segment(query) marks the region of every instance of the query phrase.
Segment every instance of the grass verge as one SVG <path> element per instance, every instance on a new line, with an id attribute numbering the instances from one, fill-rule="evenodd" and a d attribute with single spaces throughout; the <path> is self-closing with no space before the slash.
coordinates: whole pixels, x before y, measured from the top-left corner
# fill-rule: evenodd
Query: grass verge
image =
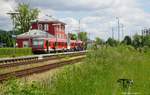
<path id="1" fill-rule="evenodd" d="M 133 85 L 130 87 L 129 92 L 132 93 L 137 93 L 141 95 L 149 95 L 150 93 L 149 89 L 150 87 L 150 69 L 149 71 L 150 66 L 149 61 L 150 63 L 150 55 L 146 53 L 141 53 L 135 50 L 131 47 L 125 46 L 118 46 L 120 47 L 115 47 L 101 48 L 97 50 L 88 52 L 86 60 L 81 64 L 79 65 L 74 65 L 67 67 L 65 67 L 63 71 L 49 78 L 45 78 L 45 80 L 39 80 L 39 82 L 28 84 L 23 83 L 23 87 L 21 87 L 19 91 L 17 91 L 10 89 L 14 86 L 10 86 L 14 83 L 9 83 L 7 82 L 3 84 L 3 93 L 15 91 L 18 94 L 8 94 L 11 95 L 121 95 L 123 92 L 122 86 L 116 81 L 119 79 L 129 79 L 133 80 Z M 26 93 L 32 91 L 35 93 L 29 94 L 23 94 L 25 93 L 21 90 L 25 90 L 24 86 L 29 86 L 28 90 L 26 90 Z M 34 84 L 38 84 L 38 86 L 32 86 L 36 88 L 34 89 L 33 90 L 31 84 L 33 85 Z M 14 85 L 22 85 L 21 83 L 16 83 L 16 81 Z M 41 92 L 36 91 L 41 88 Z"/>

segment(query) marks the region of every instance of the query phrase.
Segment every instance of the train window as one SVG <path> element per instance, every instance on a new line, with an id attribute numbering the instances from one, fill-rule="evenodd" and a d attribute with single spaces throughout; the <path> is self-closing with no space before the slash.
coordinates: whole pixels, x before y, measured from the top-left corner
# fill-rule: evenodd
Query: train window
<path id="1" fill-rule="evenodd" d="M 44 45 L 44 40 L 39 40 L 39 43 L 38 43 L 40 47 L 43 47 Z"/>
<path id="2" fill-rule="evenodd" d="M 43 47 L 44 43 L 44 40 L 33 40 L 33 46 L 37 48 L 38 46 Z"/>
<path id="3" fill-rule="evenodd" d="M 44 43 L 44 41 L 43 40 L 39 40 L 39 45 L 43 45 Z"/>
<path id="4" fill-rule="evenodd" d="M 37 48 L 38 46 L 38 40 L 33 40 L 33 46 Z"/>

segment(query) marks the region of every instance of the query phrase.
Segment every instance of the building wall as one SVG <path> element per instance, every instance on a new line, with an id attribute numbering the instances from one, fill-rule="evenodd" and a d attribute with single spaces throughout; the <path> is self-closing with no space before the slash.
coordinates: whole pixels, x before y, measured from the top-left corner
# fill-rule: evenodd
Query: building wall
<path id="1" fill-rule="evenodd" d="M 31 47 L 32 45 L 32 39 L 28 40 L 30 39 L 16 39 L 16 41 L 18 45 L 17 47 L 20 48 L 24 48 L 23 44 L 25 41 L 28 42 L 28 47 Z"/>
<path id="2" fill-rule="evenodd" d="M 57 38 L 62 38 L 66 39 L 65 29 L 65 25 L 60 23 L 52 23 L 44 22 L 46 23 L 42 22 L 39 22 L 37 23 L 38 22 L 32 24 L 32 29 L 38 29 L 43 30 L 55 36 L 57 36 Z M 46 29 L 45 26 L 47 23 L 48 27 Z"/>

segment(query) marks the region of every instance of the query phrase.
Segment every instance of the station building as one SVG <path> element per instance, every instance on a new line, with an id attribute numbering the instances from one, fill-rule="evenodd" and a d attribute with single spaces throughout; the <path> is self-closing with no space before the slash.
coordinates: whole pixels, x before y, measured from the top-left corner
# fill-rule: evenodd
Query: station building
<path id="1" fill-rule="evenodd" d="M 35 38 L 55 38 L 66 39 L 67 37 L 66 33 L 65 32 L 65 25 L 66 25 L 65 23 L 55 19 L 47 19 L 43 20 L 37 20 L 32 22 L 31 28 L 28 32 L 18 35 L 17 35 L 16 39 L 17 43 L 17 47 L 21 48 L 28 47 L 32 47 L 32 39 Z"/>

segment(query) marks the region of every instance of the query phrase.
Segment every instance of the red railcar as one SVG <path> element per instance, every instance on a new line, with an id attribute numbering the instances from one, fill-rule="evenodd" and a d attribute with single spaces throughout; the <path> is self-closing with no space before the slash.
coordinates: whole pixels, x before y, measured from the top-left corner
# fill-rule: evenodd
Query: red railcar
<path id="1" fill-rule="evenodd" d="M 33 40 L 32 47 L 32 51 L 36 53 L 37 52 L 45 52 L 49 53 L 47 52 L 60 51 L 76 51 L 83 50 L 83 45 L 82 41 L 78 41 L 74 40 L 67 41 L 67 39 L 63 39 L 49 38 L 34 38 Z"/>

